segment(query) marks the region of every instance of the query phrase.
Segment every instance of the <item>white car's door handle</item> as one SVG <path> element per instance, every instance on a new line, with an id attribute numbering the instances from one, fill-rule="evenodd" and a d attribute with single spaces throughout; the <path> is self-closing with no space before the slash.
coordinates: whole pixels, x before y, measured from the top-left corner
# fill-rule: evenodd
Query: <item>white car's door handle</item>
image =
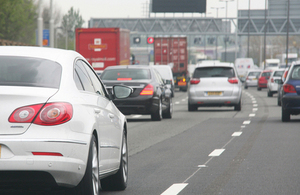
<path id="1" fill-rule="evenodd" d="M 108 113 L 109 118 L 113 119 L 114 118 L 114 114 L 109 113 L 109 115 Z"/>
<path id="2" fill-rule="evenodd" d="M 95 113 L 98 114 L 102 111 L 101 110 L 96 108 L 94 108 Z"/>

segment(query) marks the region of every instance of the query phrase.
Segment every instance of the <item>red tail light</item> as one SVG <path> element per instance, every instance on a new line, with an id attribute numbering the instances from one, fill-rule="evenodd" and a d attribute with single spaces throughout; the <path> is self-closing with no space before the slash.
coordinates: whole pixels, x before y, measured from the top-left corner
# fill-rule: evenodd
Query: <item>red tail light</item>
<path id="1" fill-rule="evenodd" d="M 274 79 L 272 77 L 271 82 L 274 83 Z"/>
<path id="2" fill-rule="evenodd" d="M 238 84 L 238 78 L 234 77 L 232 78 L 228 78 L 228 82 L 232 84 Z"/>
<path id="3" fill-rule="evenodd" d="M 32 152 L 33 155 L 50 156 L 64 156 L 60 153 L 48 152 Z"/>
<path id="4" fill-rule="evenodd" d="M 296 91 L 293 85 L 288 84 L 284 84 L 286 85 L 283 85 L 283 89 L 285 93 L 296 93 Z"/>
<path id="5" fill-rule="evenodd" d="M 196 84 L 200 83 L 200 79 L 194 78 L 190 80 L 190 84 Z"/>
<path id="6" fill-rule="evenodd" d="M 117 80 L 132 80 L 132 78 L 117 78 Z"/>
<path id="7" fill-rule="evenodd" d="M 40 104 L 27 106 L 19 108 L 13 111 L 9 118 L 9 122 L 14 123 L 32 123 L 40 125 L 48 126 L 61 124 L 66 122 L 70 120 L 72 118 L 73 110 L 72 105 L 68 103 L 49 103 L 45 104 Z"/>
<path id="8" fill-rule="evenodd" d="M 249 77 L 246 77 L 246 80 L 249 80 Z"/>
<path id="9" fill-rule="evenodd" d="M 150 84 L 148 84 L 140 93 L 140 95 L 153 95 L 154 91 L 154 87 Z"/>

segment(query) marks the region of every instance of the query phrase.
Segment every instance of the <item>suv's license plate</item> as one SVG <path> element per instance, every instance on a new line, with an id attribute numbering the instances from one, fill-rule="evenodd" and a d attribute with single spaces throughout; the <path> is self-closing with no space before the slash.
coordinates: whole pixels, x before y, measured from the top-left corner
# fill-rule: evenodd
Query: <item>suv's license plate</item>
<path id="1" fill-rule="evenodd" d="M 221 96 L 222 94 L 222 92 L 207 92 L 207 95 L 210 96 Z"/>

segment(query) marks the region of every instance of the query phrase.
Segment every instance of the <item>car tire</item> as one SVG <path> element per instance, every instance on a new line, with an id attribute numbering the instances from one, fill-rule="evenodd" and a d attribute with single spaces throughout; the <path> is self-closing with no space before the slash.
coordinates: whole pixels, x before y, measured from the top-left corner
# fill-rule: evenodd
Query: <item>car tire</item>
<path id="1" fill-rule="evenodd" d="M 280 106 L 281 106 L 281 103 L 280 96 L 278 96 L 277 101 L 277 105 Z"/>
<path id="2" fill-rule="evenodd" d="M 172 98 L 170 98 L 169 103 L 167 110 L 167 112 L 163 113 L 162 112 L 162 117 L 165 118 L 171 119 L 172 117 L 173 109 L 173 105 Z"/>
<path id="3" fill-rule="evenodd" d="M 290 121 L 290 115 L 289 111 L 288 111 L 282 107 L 282 122 L 286 122 Z"/>
<path id="4" fill-rule="evenodd" d="M 78 186 L 73 189 L 71 189 L 70 194 L 90 195 L 98 195 L 99 193 L 100 186 L 99 173 L 99 163 L 97 141 L 95 136 L 93 135 L 91 139 L 89 151 L 87 166 L 85 174 Z"/>
<path id="5" fill-rule="evenodd" d="M 241 111 L 241 98 L 238 104 L 234 106 L 234 110 L 237 111 Z"/>
<path id="6" fill-rule="evenodd" d="M 270 91 L 268 91 L 268 95 L 267 93 L 268 97 L 273 97 L 273 93 Z"/>
<path id="7" fill-rule="evenodd" d="M 259 87 L 257 87 L 257 91 L 261 91 L 261 88 Z"/>
<path id="8" fill-rule="evenodd" d="M 244 89 L 248 89 L 248 85 L 247 87 L 245 84 Z"/>
<path id="9" fill-rule="evenodd" d="M 162 117 L 162 106 L 161 99 L 159 99 L 158 108 L 155 112 L 151 114 L 151 120 L 154 121 L 161 121 Z"/>
<path id="10" fill-rule="evenodd" d="M 128 155 L 127 136 L 124 130 L 124 132 L 123 135 L 121 153 L 120 166 L 118 172 L 115 174 L 106 178 L 102 179 L 101 180 L 101 189 L 105 191 L 111 190 L 115 190 L 120 191 L 125 190 L 127 186 L 128 176 Z"/>
<path id="11" fill-rule="evenodd" d="M 193 104 L 188 103 L 188 111 L 196 111 L 197 110 L 197 106 L 195 105 L 191 105 Z"/>

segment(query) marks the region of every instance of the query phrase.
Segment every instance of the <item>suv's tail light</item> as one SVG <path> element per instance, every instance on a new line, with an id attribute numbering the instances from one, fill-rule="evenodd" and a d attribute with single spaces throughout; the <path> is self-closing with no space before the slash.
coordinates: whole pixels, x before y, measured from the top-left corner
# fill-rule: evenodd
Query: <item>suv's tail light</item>
<path id="1" fill-rule="evenodd" d="M 140 95 L 153 95 L 154 91 L 154 87 L 150 84 L 148 84 L 140 93 Z"/>
<path id="2" fill-rule="evenodd" d="M 296 93 L 295 87 L 292 85 L 288 84 L 284 84 L 283 87 L 284 92 L 287 93 Z"/>
<path id="3" fill-rule="evenodd" d="M 274 79 L 272 77 L 271 82 L 274 83 Z"/>
<path id="4" fill-rule="evenodd" d="M 200 79 L 196 78 L 194 78 L 190 80 L 190 84 L 196 84 L 200 83 Z"/>
<path id="5" fill-rule="evenodd" d="M 228 78 L 228 82 L 232 84 L 238 84 L 238 78 L 234 77 L 230 78 Z"/>
<path id="6" fill-rule="evenodd" d="M 31 105 L 19 108 L 13 111 L 9 118 L 9 122 L 14 123 L 32 123 L 40 125 L 48 126 L 61 124 L 66 122 L 70 120 L 72 117 L 73 113 L 73 109 L 71 104 L 67 103 L 46 103 L 48 104 L 43 104 Z"/>

